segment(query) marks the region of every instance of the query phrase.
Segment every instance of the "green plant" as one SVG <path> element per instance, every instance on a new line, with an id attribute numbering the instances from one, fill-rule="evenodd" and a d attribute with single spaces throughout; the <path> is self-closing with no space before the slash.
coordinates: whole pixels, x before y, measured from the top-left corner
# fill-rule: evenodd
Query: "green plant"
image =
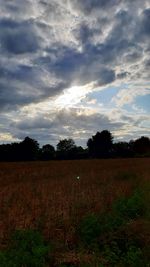
<path id="1" fill-rule="evenodd" d="M 109 266 L 116 266 L 116 263 L 117 265 L 120 261 L 121 254 L 121 250 L 119 248 L 117 243 L 113 241 L 110 244 L 105 246 L 104 249 L 103 256 L 106 260 L 107 263 L 111 265 Z"/>
<path id="2" fill-rule="evenodd" d="M 120 249 L 120 248 L 117 243 L 117 242 L 112 241 L 108 246 L 107 244 L 104 248 L 103 256 L 109 266 L 114 266 L 114 267 L 118 266 L 125 267 L 145 267 L 149 266 L 146 264 L 148 264 L 146 259 L 144 259 L 142 249 L 138 247 L 135 245 L 131 245 L 125 250 Z"/>
<path id="3" fill-rule="evenodd" d="M 108 213 L 105 213 L 100 216 L 99 220 L 101 227 L 101 231 L 102 235 L 104 233 L 112 232 L 118 229 L 121 225 L 125 223 L 124 217 L 123 219 L 119 214 L 116 214 L 112 212 Z"/>
<path id="4" fill-rule="evenodd" d="M 83 218 L 83 219 L 80 224 L 78 229 L 78 233 L 81 239 L 85 245 L 90 246 L 94 244 L 101 231 L 101 227 L 98 216 L 97 216 L 94 214 L 90 214 Z"/>
<path id="5" fill-rule="evenodd" d="M 134 219 L 143 215 L 144 213 L 145 207 L 144 203 L 143 196 L 142 192 L 140 190 L 136 190 L 132 196 L 128 198 L 126 197 L 122 197 L 117 200 L 114 204 L 113 206 L 113 210 L 119 215 L 127 219 Z"/>
<path id="6" fill-rule="evenodd" d="M 13 235 L 11 241 L 10 246 L 7 251 L 2 252 L 0 253 L 0 257 L 1 267 L 23 267 L 21 266 L 28 267 L 41 267 L 45 266 L 46 258 L 48 254 L 50 247 L 46 245 L 40 233 L 36 231 L 32 230 L 17 230 Z"/>
<path id="7" fill-rule="evenodd" d="M 126 252 L 124 256 L 123 254 L 122 261 L 125 266 L 139 267 L 144 266 L 142 267 L 146 266 L 146 263 L 144 263 L 143 254 L 141 249 L 135 246 L 130 246 Z"/>

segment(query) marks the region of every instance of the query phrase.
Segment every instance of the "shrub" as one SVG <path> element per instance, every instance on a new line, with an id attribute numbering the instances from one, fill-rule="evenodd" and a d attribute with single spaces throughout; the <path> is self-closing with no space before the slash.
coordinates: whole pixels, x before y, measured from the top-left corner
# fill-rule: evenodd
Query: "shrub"
<path id="1" fill-rule="evenodd" d="M 141 249 L 135 245 L 130 245 L 125 251 L 120 249 L 117 243 L 118 242 L 111 242 L 109 245 L 105 246 L 103 255 L 106 261 L 109 266 L 114 266 L 114 267 L 118 266 L 127 267 L 147 267 L 147 263 L 143 256 L 143 253 Z"/>
<path id="2" fill-rule="evenodd" d="M 30 230 L 17 230 L 13 235 L 11 241 L 10 246 L 8 250 L 0 253 L 0 257 L 1 267 L 23 267 L 21 266 L 30 267 L 41 267 L 45 266 L 46 258 L 48 254 L 49 248 L 44 242 L 44 241 L 40 233 L 36 231 Z"/>
<path id="3" fill-rule="evenodd" d="M 101 215 L 99 220 L 100 222 L 101 227 L 101 231 L 102 235 L 104 233 L 112 232 L 118 229 L 121 225 L 125 223 L 124 219 L 120 216 L 118 215 L 120 214 L 114 214 L 113 212 L 111 213 L 105 214 L 105 213 Z"/>
<path id="4" fill-rule="evenodd" d="M 127 251 L 125 255 L 122 257 L 122 261 L 126 267 L 127 266 L 139 267 L 144 266 L 142 267 L 146 266 L 144 262 L 142 250 L 139 248 L 135 246 L 130 246 Z"/>
<path id="5" fill-rule="evenodd" d="M 91 214 L 85 217 L 84 217 L 79 226 L 78 230 L 78 234 L 79 234 L 81 239 L 85 245 L 90 246 L 95 243 L 95 242 L 101 231 L 101 228 L 98 216 L 95 215 L 95 214 Z"/>
<path id="6" fill-rule="evenodd" d="M 141 191 L 137 190 L 136 190 L 132 196 L 128 198 L 126 197 L 122 197 L 115 202 L 113 206 L 113 210 L 119 215 L 127 219 L 134 219 L 143 215 L 144 214 L 144 210 L 145 206 L 144 204 L 143 195 Z"/>
<path id="7" fill-rule="evenodd" d="M 105 246 L 104 248 L 103 257 L 105 258 L 106 262 L 112 266 L 116 266 L 120 261 L 121 255 L 121 251 L 118 246 L 117 243 L 112 241 L 110 244 Z"/>

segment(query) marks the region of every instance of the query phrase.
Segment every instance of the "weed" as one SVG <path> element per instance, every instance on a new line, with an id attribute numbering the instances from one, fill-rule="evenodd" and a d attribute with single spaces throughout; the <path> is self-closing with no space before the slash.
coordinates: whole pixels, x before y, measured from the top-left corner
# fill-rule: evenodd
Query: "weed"
<path id="1" fill-rule="evenodd" d="M 105 246 L 104 249 L 103 256 L 106 260 L 106 262 L 107 262 L 112 266 L 116 266 L 117 263 L 119 263 L 121 255 L 121 250 L 119 248 L 117 243 L 115 242 L 111 242 L 110 244 Z"/>
<path id="2" fill-rule="evenodd" d="M 127 219 L 134 219 L 143 215 L 145 210 L 144 200 L 143 199 L 143 195 L 141 191 L 140 190 L 136 190 L 132 196 L 128 198 L 126 197 L 122 197 L 117 200 L 114 204 L 113 206 L 113 210 L 119 215 Z"/>
<path id="3" fill-rule="evenodd" d="M 144 260 L 142 249 L 134 245 L 130 245 L 126 251 L 120 249 L 117 243 L 118 242 L 112 242 L 104 248 L 104 252 L 103 255 L 106 261 L 109 266 L 113 266 L 134 267 L 146 267 L 147 265 L 145 258 Z"/>
<path id="4" fill-rule="evenodd" d="M 125 255 L 123 255 L 122 260 L 123 264 L 126 266 L 140 267 L 143 266 L 143 267 L 145 266 L 143 256 L 142 250 L 139 248 L 135 246 L 130 246 L 127 251 Z"/>
<path id="5" fill-rule="evenodd" d="M 78 234 L 79 234 L 81 239 L 85 245 L 89 246 L 93 245 L 96 241 L 96 240 L 100 233 L 101 229 L 101 228 L 98 216 L 95 215 L 95 214 L 91 214 L 84 217 L 79 226 L 78 230 Z"/>
<path id="6" fill-rule="evenodd" d="M 0 257 L 1 267 L 20 267 L 24 266 L 29 267 L 41 267 L 45 266 L 46 258 L 48 255 L 49 250 L 49 246 L 45 245 L 44 241 L 40 233 L 32 230 L 19 230 L 14 233 L 12 237 L 10 246 L 8 250 L 3 252 L 0 252 Z"/>

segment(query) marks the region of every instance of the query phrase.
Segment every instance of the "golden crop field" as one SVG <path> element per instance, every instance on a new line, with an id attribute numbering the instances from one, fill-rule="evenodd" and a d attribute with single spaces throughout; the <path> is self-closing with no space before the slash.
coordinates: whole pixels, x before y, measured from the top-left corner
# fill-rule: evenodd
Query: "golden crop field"
<path id="1" fill-rule="evenodd" d="M 73 250 L 77 241 L 75 230 L 81 219 L 87 214 L 92 213 L 99 214 L 103 212 L 111 210 L 112 204 L 115 200 L 121 196 L 127 196 L 131 194 L 135 188 L 144 188 L 145 196 L 149 202 L 150 198 L 149 194 L 150 174 L 150 158 L 139 158 L 137 159 L 124 159 L 94 160 L 55 161 L 41 162 L 0 163 L 0 244 L 2 248 L 6 246 L 11 232 L 17 229 L 26 229 L 31 228 L 39 229 L 43 234 L 47 240 L 54 240 L 60 250 L 65 246 L 69 250 Z M 141 223 L 141 219 L 136 219 L 137 231 L 141 232 L 149 243 L 149 233 L 147 227 Z"/>

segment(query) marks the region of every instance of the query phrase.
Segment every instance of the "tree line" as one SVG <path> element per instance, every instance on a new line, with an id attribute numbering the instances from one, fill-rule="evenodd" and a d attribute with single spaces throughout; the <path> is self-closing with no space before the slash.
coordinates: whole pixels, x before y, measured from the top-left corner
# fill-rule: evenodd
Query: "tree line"
<path id="1" fill-rule="evenodd" d="M 59 160 L 76 159 L 99 158 L 116 158 L 139 157 L 150 157 L 150 138 L 143 136 L 135 140 L 131 140 L 128 142 L 114 142 L 114 139 L 111 133 L 107 129 L 97 133 L 87 140 L 87 148 L 83 148 L 82 146 L 77 146 L 72 138 L 60 140 L 56 146 L 56 148 L 50 144 L 43 145 L 40 149 L 39 143 L 36 140 L 29 137 L 25 137 L 23 141 L 17 143 L 17 142 L 9 144 L 4 144 L 0 145 L 0 161 L 23 161 L 46 160 Z"/>

